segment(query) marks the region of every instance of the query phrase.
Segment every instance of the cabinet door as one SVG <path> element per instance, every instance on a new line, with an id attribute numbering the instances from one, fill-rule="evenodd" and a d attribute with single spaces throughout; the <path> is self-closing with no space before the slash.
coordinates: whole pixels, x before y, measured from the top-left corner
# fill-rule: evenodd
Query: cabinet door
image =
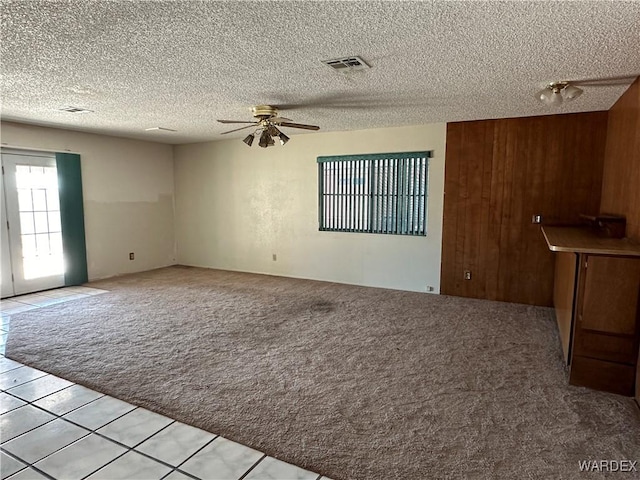
<path id="1" fill-rule="evenodd" d="M 575 340 L 576 354 L 611 361 L 635 364 L 637 355 L 638 311 L 638 304 L 640 289 L 640 259 L 588 255 L 586 259 L 586 265 L 582 265 L 583 275 L 582 295 L 578 305 L 578 321 Z"/>
<path id="2" fill-rule="evenodd" d="M 617 334 L 635 335 L 636 329 L 636 323 L 640 282 L 640 260 L 627 258 L 594 256 L 590 255 L 587 259 L 587 272 L 585 280 L 583 308 L 582 315 L 582 328 Z"/>

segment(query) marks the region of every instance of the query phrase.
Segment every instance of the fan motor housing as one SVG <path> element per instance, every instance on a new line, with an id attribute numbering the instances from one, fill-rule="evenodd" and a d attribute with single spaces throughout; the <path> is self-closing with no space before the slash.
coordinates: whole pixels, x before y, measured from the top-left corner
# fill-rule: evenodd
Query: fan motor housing
<path id="1" fill-rule="evenodd" d="M 252 112 L 254 117 L 259 118 L 268 118 L 273 117 L 277 115 L 277 109 L 271 106 L 265 105 L 259 105 L 252 108 Z"/>

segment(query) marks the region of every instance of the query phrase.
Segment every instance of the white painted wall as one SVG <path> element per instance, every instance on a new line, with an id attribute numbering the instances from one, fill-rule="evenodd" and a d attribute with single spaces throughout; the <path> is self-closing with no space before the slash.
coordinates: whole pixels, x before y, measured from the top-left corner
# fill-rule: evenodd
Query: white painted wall
<path id="1" fill-rule="evenodd" d="M 446 124 L 427 125 L 346 132 L 316 133 L 291 136 L 289 144 L 267 148 L 248 147 L 238 139 L 178 146 L 174 150 L 176 197 L 176 232 L 179 264 L 253 272 L 424 292 L 429 284 L 439 293 L 441 253 Z M 427 237 L 325 232 L 318 231 L 317 211 L 317 156 L 382 152 L 434 150 L 429 169 L 428 226 Z M 277 254 L 277 261 L 272 261 L 272 254 Z"/>
<path id="2" fill-rule="evenodd" d="M 8 146 L 59 152 L 70 151 L 81 155 L 85 221 L 89 277 L 91 280 L 167 266 L 175 263 L 173 151 L 173 147 L 169 145 L 22 124 L 3 122 L 1 126 L 1 141 L 3 146 Z M 129 261 L 129 252 L 135 252 L 135 261 Z"/>

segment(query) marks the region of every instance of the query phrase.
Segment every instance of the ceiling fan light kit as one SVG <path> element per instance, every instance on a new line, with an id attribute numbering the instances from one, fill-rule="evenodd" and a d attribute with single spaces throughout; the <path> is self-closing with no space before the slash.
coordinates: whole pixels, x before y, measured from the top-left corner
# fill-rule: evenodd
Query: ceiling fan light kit
<path id="1" fill-rule="evenodd" d="M 573 85 L 566 81 L 560 81 L 551 83 L 537 94 L 537 98 L 543 103 L 549 105 L 558 106 L 562 104 L 565 100 L 570 101 L 580 96 L 583 92 L 583 90 Z"/>
<path id="2" fill-rule="evenodd" d="M 307 130 L 319 130 L 319 126 L 293 123 L 288 118 L 279 117 L 277 108 L 267 105 L 259 105 L 252 108 L 252 113 L 256 121 L 224 120 L 217 120 L 221 123 L 247 123 L 251 125 L 224 132 L 223 135 L 247 128 L 257 127 L 253 133 L 248 135 L 242 140 L 246 145 L 251 146 L 256 136 L 259 136 L 259 140 L 258 145 L 263 148 L 275 145 L 275 137 L 279 138 L 280 145 L 284 145 L 291 139 L 279 130 L 278 126 L 283 127 L 304 129 Z"/>

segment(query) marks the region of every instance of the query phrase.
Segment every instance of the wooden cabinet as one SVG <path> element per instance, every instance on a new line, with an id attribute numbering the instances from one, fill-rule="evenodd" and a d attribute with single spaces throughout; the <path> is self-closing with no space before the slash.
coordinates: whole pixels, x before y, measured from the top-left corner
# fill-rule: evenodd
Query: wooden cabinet
<path id="1" fill-rule="evenodd" d="M 629 396 L 636 394 L 636 384 L 640 335 L 640 247 L 623 240 L 589 238 L 589 232 L 581 229 L 564 227 L 542 227 L 550 249 L 557 252 L 555 269 L 554 302 L 564 358 L 569 368 L 569 383 Z"/>

